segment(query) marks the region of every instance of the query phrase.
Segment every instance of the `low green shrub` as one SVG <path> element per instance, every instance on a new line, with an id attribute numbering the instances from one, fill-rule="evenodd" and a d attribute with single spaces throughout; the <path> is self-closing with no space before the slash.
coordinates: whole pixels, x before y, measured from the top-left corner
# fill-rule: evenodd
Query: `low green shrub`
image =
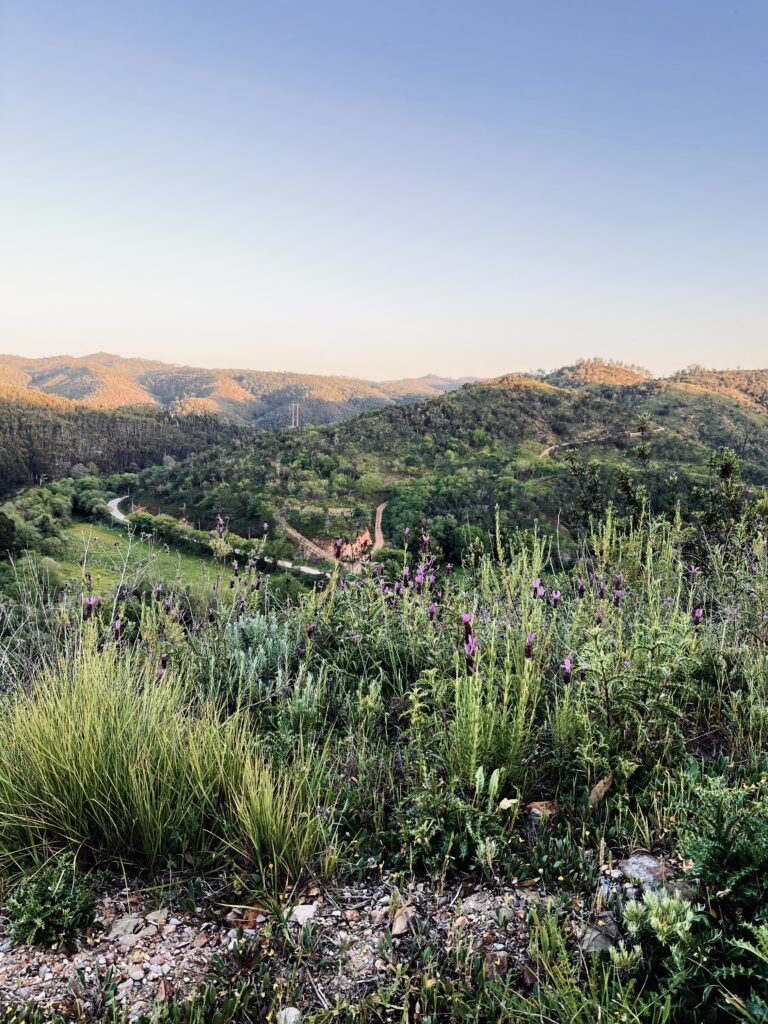
<path id="1" fill-rule="evenodd" d="M 8 930 L 14 944 L 77 946 L 84 930 L 94 922 L 95 906 L 93 898 L 93 879 L 77 872 L 74 857 L 71 853 L 63 853 L 37 871 L 24 877 L 9 892 L 5 901 L 5 910 L 9 921 Z"/>

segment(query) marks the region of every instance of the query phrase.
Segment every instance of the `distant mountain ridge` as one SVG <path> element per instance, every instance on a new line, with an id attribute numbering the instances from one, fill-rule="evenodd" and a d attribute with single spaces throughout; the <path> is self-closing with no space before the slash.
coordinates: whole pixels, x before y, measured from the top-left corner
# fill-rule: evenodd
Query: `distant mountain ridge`
<path id="1" fill-rule="evenodd" d="M 166 408 L 175 413 L 216 413 L 230 420 L 264 428 L 285 426 L 291 423 L 291 406 L 298 402 L 300 422 L 321 424 L 349 418 L 369 410 L 437 396 L 458 389 L 472 378 L 454 379 L 434 375 L 381 382 L 374 382 L 348 377 L 279 372 L 210 369 L 173 365 L 157 360 L 130 358 L 100 352 L 84 357 L 59 356 L 36 359 L 0 355 L 0 395 L 13 391 L 15 399 L 25 392 L 34 403 L 41 394 L 79 402 L 91 408 L 112 409 L 142 405 Z"/>

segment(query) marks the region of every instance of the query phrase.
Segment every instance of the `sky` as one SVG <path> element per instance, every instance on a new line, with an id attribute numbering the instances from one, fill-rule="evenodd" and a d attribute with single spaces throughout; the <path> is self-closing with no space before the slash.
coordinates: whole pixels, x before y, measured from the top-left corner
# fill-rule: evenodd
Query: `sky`
<path id="1" fill-rule="evenodd" d="M 0 0 L 0 352 L 32 356 L 107 351 L 197 365 L 344 374 L 379 379 L 428 373 L 481 376 L 562 365 L 590 355 L 621 359 L 664 373 L 694 362 L 717 367 L 768 366 L 768 65 L 766 0 L 482 0 L 353 0 L 66 0 Z"/>

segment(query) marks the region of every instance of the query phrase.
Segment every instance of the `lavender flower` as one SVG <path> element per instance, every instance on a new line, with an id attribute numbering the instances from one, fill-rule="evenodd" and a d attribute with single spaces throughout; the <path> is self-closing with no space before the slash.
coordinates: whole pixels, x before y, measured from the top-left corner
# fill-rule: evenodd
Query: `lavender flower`
<path id="1" fill-rule="evenodd" d="M 561 598 L 561 592 L 558 590 L 554 590 L 551 595 L 551 599 L 552 607 L 556 609 L 558 608 Z"/>
<path id="2" fill-rule="evenodd" d="M 154 596 L 156 601 L 159 602 L 161 601 L 163 592 L 163 583 L 158 583 L 154 589 Z"/>
<path id="3" fill-rule="evenodd" d="M 618 608 L 620 605 L 623 594 L 622 590 L 616 589 L 614 595 L 614 606 Z"/>
<path id="4" fill-rule="evenodd" d="M 430 621 L 433 621 L 436 613 L 436 606 L 434 603 L 430 603 L 428 607 L 428 613 Z"/>
<path id="5" fill-rule="evenodd" d="M 337 537 L 334 542 L 335 558 L 340 559 L 343 546 L 343 540 L 341 537 Z"/>
<path id="6" fill-rule="evenodd" d="M 586 586 L 584 579 L 579 578 L 577 582 L 577 595 L 580 600 L 584 598 Z"/>
<path id="7" fill-rule="evenodd" d="M 269 530 L 269 524 L 266 520 L 263 523 L 263 534 L 267 534 Z"/>
<path id="8" fill-rule="evenodd" d="M 701 624 L 703 616 L 703 611 L 701 607 L 697 607 L 694 611 L 692 617 L 693 626 L 697 627 Z"/>
<path id="9" fill-rule="evenodd" d="M 534 658 L 534 646 L 536 638 L 536 633 L 527 632 L 524 653 L 525 658 L 529 660 Z"/>
<path id="10" fill-rule="evenodd" d="M 306 628 L 307 638 L 312 639 L 316 630 L 316 623 L 309 623 Z"/>
<path id="11" fill-rule="evenodd" d="M 422 534 L 422 539 L 421 537 L 423 549 L 426 551 L 428 549 L 430 541 L 430 535 L 425 533 L 426 534 Z"/>
<path id="12" fill-rule="evenodd" d="M 602 625 L 604 617 L 604 613 L 602 609 L 598 609 L 596 612 L 596 624 L 598 627 Z"/>
<path id="13" fill-rule="evenodd" d="M 573 658 L 569 654 L 565 659 L 561 667 L 562 668 L 563 682 L 567 684 L 571 682 L 573 663 Z"/>
<path id="14" fill-rule="evenodd" d="M 472 626 L 471 626 L 473 615 L 472 617 L 472 613 L 462 613 L 462 622 L 464 626 L 465 636 L 465 640 L 468 640 L 472 633 Z"/>
<path id="15" fill-rule="evenodd" d="M 121 622 L 118 618 L 113 624 L 113 634 L 115 642 L 119 642 L 121 634 Z"/>
<path id="16" fill-rule="evenodd" d="M 101 603 L 101 599 L 99 595 L 92 595 L 87 597 L 84 604 L 84 611 L 85 619 L 88 620 L 92 618 L 93 612 Z"/>
<path id="17" fill-rule="evenodd" d="M 695 582 L 699 572 L 699 567 L 694 564 L 692 564 L 689 569 L 689 579 L 691 583 Z"/>
<path id="18" fill-rule="evenodd" d="M 614 576 L 614 581 L 615 589 L 620 589 L 622 585 L 623 578 L 621 573 L 616 573 Z"/>
<path id="19" fill-rule="evenodd" d="M 164 671 L 167 667 L 168 661 L 169 656 L 167 652 L 163 652 L 161 655 L 161 666 Z"/>
<path id="20" fill-rule="evenodd" d="M 476 638 L 473 634 L 470 634 L 465 642 L 464 647 L 467 666 L 470 670 L 475 671 L 474 657 L 478 650 Z"/>

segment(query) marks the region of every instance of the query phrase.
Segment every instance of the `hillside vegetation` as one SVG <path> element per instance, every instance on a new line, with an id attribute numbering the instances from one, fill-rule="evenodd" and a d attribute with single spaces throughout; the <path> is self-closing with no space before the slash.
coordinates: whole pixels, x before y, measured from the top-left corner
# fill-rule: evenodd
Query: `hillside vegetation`
<path id="1" fill-rule="evenodd" d="M 327 423 L 357 415 L 365 410 L 434 396 L 459 387 L 463 382 L 435 376 L 377 383 L 348 377 L 235 370 L 205 369 L 171 365 L 159 361 L 127 358 L 98 352 L 88 357 L 54 357 L 37 359 L 0 355 L 0 388 L 22 389 L 34 395 L 52 395 L 80 402 L 91 408 L 112 410 L 137 405 L 160 407 L 179 413 L 214 413 L 235 422 L 269 428 L 291 425 L 291 404 L 298 403 L 301 423 Z"/>
<path id="2" fill-rule="evenodd" d="M 392 571 L 374 562 L 354 581 L 339 570 L 296 602 L 279 602 L 254 561 L 232 562 L 221 529 L 220 589 L 200 597 L 171 578 L 142 593 L 123 581 L 97 594 L 88 580 L 55 596 L 29 581 L 0 622 L 0 659 L 5 697 L 0 706 L 0 855 L 7 941 L 0 965 L 0 1002 L 13 1021 L 72 1020 L 205 1024 L 303 1019 L 304 1024 L 393 1024 L 407 1020 L 485 1024 L 521 1021 L 590 1024 L 597 1019 L 644 1024 L 755 1021 L 768 1009 L 766 746 L 768 731 L 768 508 L 724 475 L 706 521 L 621 527 L 610 514 L 583 537 L 573 570 L 561 570 L 554 549 L 534 536 L 502 538 L 454 572 L 416 527 Z"/>
<path id="3" fill-rule="evenodd" d="M 220 448 L 165 469 L 153 468 L 140 475 L 135 494 L 151 508 L 176 515 L 181 512 L 202 523 L 221 513 L 241 534 L 255 528 L 262 513 L 281 514 L 308 536 L 354 535 L 371 524 L 373 505 L 385 495 L 384 534 L 396 543 L 403 529 L 416 520 L 425 526 L 447 556 L 459 561 L 478 530 L 492 531 L 498 503 L 504 529 L 527 528 L 536 520 L 546 531 L 561 530 L 563 550 L 572 553 L 576 532 L 611 501 L 627 515 L 638 515 L 643 505 L 671 515 L 678 500 L 686 507 L 696 488 L 709 485 L 714 453 L 727 448 L 739 454 L 745 481 L 756 487 L 768 484 L 768 417 L 750 405 L 716 391 L 710 392 L 683 383 L 647 380 L 618 385 L 601 382 L 593 372 L 589 385 L 565 388 L 544 380 L 513 375 L 471 386 L 430 401 L 381 410 L 329 427 L 259 434 L 236 451 Z"/>

